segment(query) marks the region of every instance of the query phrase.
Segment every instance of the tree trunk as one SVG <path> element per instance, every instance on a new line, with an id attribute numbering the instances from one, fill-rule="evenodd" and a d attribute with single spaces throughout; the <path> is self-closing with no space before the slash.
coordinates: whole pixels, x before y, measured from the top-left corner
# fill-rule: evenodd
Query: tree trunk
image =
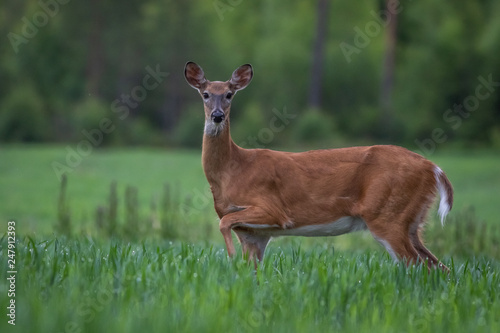
<path id="1" fill-rule="evenodd" d="M 308 104 L 310 108 L 319 108 L 321 104 L 322 77 L 324 57 L 324 47 L 326 38 L 329 2 L 329 0 L 318 0 L 317 7 L 317 16 L 316 39 L 313 48 L 313 52 L 311 76 Z"/>
<path id="2" fill-rule="evenodd" d="M 399 0 L 386 0 L 387 26 L 385 32 L 386 36 L 385 41 L 385 51 L 383 65 L 380 100 L 382 112 L 381 124 L 383 128 L 389 128 L 392 122 L 392 94 L 394 83 L 395 54 L 397 39 L 397 13 L 394 9 L 398 7 L 393 3 Z"/>
<path id="3" fill-rule="evenodd" d="M 102 12 L 102 8 L 100 5 L 98 0 L 91 0 L 89 4 L 91 15 L 89 25 L 90 23 L 90 29 L 88 39 L 88 54 L 86 68 L 86 81 L 87 94 L 97 98 L 100 97 L 100 84 L 104 66 L 102 39 L 101 38 L 103 29 Z"/>

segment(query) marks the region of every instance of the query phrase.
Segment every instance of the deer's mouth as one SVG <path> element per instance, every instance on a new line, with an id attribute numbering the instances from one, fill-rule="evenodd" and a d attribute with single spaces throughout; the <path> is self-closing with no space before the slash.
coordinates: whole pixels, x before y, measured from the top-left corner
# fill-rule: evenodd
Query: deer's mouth
<path id="1" fill-rule="evenodd" d="M 204 133 L 208 136 L 215 137 L 217 136 L 224 130 L 226 122 L 224 121 L 225 117 L 223 114 L 222 116 L 218 116 L 214 117 L 212 115 L 210 120 L 206 120 L 205 124 Z"/>

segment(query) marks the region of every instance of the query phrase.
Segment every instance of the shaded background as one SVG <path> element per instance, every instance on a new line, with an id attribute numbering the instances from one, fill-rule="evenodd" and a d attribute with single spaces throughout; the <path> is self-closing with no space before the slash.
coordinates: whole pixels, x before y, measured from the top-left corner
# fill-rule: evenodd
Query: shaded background
<path id="1" fill-rule="evenodd" d="M 190 1 L 151 0 L 147 1 L 30 1 L 4 0 L 0 8 L 0 34 L 3 40 L 0 46 L 0 140 L 4 142 L 78 142 L 86 138 L 82 132 L 98 129 L 103 118 L 109 118 L 116 127 L 104 136 L 99 145 L 149 145 L 200 147 L 203 123 L 202 106 L 198 96 L 184 81 L 183 68 L 186 61 L 194 61 L 202 65 L 209 80 L 226 80 L 237 66 L 248 62 L 254 66 L 255 75 L 252 84 L 236 98 L 233 107 L 233 136 L 236 142 L 243 142 L 269 124 L 273 109 L 285 110 L 300 117 L 268 145 L 293 147 L 311 144 L 328 147 L 350 143 L 398 143 L 428 153 L 434 152 L 430 140 L 450 146 L 500 146 L 500 100 L 497 86 L 487 98 L 478 100 L 469 113 L 445 112 L 474 95 L 480 83 L 478 76 L 500 82 L 500 3 L 494 0 L 472 1 L 459 0 L 433 1 L 328 1 L 297 2 L 252 0 Z M 169 73 L 154 89 L 144 90 L 143 81 L 148 72 L 147 67 Z M 437 127 L 443 130 L 439 134 L 434 141 L 433 132 Z"/>

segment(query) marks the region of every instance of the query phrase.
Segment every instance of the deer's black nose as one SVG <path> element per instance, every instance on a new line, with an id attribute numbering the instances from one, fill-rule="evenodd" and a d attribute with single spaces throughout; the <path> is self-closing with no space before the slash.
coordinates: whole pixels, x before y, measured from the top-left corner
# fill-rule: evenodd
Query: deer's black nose
<path id="1" fill-rule="evenodd" d="M 213 121 L 213 122 L 217 123 L 221 123 L 225 118 L 225 113 L 220 110 L 214 110 L 216 111 L 212 112 L 211 117 Z"/>

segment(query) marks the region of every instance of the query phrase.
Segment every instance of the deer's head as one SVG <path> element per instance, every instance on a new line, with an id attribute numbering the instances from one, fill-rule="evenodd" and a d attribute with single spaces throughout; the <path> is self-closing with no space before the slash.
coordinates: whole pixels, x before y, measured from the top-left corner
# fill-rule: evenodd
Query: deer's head
<path id="1" fill-rule="evenodd" d="M 185 66 L 185 77 L 187 81 L 193 88 L 197 89 L 203 99 L 205 115 L 205 134 L 209 136 L 216 136 L 220 134 L 227 125 L 229 121 L 229 117 L 231 102 L 236 92 L 245 88 L 251 81 L 253 74 L 252 66 L 248 64 L 243 65 L 236 69 L 229 80 L 224 82 L 220 81 L 209 81 L 206 79 L 202 68 L 193 62 L 188 62 Z"/>

